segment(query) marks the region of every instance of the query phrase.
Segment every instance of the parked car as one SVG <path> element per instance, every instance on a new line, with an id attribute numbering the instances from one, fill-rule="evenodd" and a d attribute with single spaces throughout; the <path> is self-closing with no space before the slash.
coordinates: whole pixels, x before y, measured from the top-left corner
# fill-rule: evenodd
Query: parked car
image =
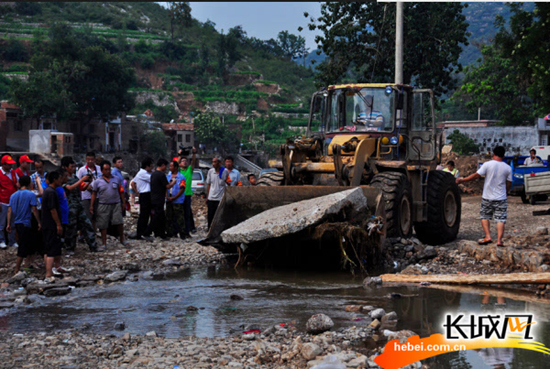
<path id="1" fill-rule="evenodd" d="M 203 172 L 199 169 L 194 169 L 193 173 L 192 182 L 192 189 L 194 194 L 202 195 L 206 195 L 205 177 L 204 176 Z"/>
<path id="2" fill-rule="evenodd" d="M 526 204 L 530 202 L 533 203 L 536 201 L 545 201 L 546 194 L 538 194 L 530 196 L 526 195 L 526 191 L 524 178 L 532 175 L 536 173 L 541 173 L 550 171 L 550 167 L 547 161 L 543 161 L 543 164 L 539 164 L 527 166 L 523 165 L 525 160 L 530 156 L 505 156 L 503 161 L 512 167 L 512 184 L 510 192 L 511 195 L 520 196 L 522 200 L 522 202 Z M 479 163 L 478 165 L 480 168 L 483 163 Z M 541 158 L 537 155 L 540 160 Z"/>

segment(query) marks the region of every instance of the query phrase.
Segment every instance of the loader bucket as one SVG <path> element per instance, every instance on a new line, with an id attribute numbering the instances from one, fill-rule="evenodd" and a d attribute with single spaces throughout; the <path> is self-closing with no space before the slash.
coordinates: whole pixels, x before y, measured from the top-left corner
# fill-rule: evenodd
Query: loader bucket
<path id="1" fill-rule="evenodd" d="M 291 203 L 323 196 L 343 191 L 349 190 L 351 187 L 343 186 L 283 186 L 267 187 L 227 187 L 224 195 L 217 210 L 207 237 L 202 243 L 209 244 L 218 244 L 222 243 L 221 234 L 224 230 L 228 229 L 266 210 Z M 375 216 L 381 216 L 385 221 L 385 216 L 384 205 L 382 199 L 382 192 L 377 188 L 366 186 L 360 186 L 367 200 L 367 205 L 371 214 Z M 383 245 L 384 240 L 380 241 Z"/>

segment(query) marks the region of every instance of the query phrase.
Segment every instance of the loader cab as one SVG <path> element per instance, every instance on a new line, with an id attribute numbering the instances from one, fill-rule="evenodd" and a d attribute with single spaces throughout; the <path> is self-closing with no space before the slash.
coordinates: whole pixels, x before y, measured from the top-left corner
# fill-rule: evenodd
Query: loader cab
<path id="1" fill-rule="evenodd" d="M 385 153 L 383 160 L 433 160 L 437 153 L 437 149 L 433 142 L 435 130 L 433 107 L 433 93 L 429 90 L 417 90 L 410 86 L 404 85 L 382 84 L 355 84 L 349 85 L 332 86 L 314 94 L 311 101 L 310 118 L 308 127 L 307 136 L 321 139 L 324 143 L 324 155 L 329 153 L 328 147 L 331 143 L 333 138 L 338 135 L 345 135 L 351 138 L 357 135 L 382 138 L 380 152 Z"/>

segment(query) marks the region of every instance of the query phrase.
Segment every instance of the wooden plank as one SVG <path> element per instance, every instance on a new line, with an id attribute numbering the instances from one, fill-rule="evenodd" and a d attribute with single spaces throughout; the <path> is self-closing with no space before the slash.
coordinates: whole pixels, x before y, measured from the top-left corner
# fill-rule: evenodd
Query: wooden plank
<path id="1" fill-rule="evenodd" d="M 459 274 L 453 275 L 438 275 L 434 274 L 426 275 L 388 274 L 381 275 L 383 282 L 419 283 L 424 282 L 444 284 L 545 284 L 550 283 L 550 273 L 510 273 L 508 274 L 494 274 L 480 275 L 476 274 L 466 275 Z"/>

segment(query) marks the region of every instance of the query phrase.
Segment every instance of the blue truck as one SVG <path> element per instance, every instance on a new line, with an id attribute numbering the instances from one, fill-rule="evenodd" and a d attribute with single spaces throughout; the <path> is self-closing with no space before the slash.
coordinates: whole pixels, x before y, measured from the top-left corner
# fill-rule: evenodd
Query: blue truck
<path id="1" fill-rule="evenodd" d="M 542 160 L 542 164 L 533 165 L 527 166 L 523 165 L 525 160 L 530 156 L 505 156 L 504 160 L 512 169 L 512 184 L 510 192 L 512 195 L 521 196 L 522 202 L 526 204 L 531 202 L 534 203 L 537 201 L 544 201 L 547 199 L 547 195 L 536 195 L 528 197 L 525 192 L 525 186 L 524 177 L 528 176 L 532 173 L 550 172 L 549 160 L 543 160 L 537 156 L 538 158 Z M 482 166 L 483 162 L 478 163 L 478 168 Z"/>

